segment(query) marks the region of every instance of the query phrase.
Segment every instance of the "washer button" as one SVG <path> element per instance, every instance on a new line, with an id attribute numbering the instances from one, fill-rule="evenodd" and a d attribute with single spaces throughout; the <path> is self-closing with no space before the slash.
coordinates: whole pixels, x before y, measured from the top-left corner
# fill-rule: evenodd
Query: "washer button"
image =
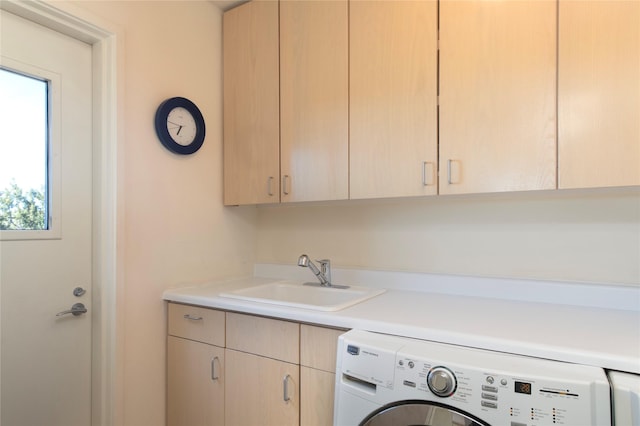
<path id="1" fill-rule="evenodd" d="M 481 403 L 482 406 L 484 407 L 497 409 L 498 407 L 497 403 L 486 401 L 482 400 Z"/>
<path id="2" fill-rule="evenodd" d="M 498 392 L 498 388 L 493 386 L 483 385 L 482 386 L 482 390 L 484 391 L 497 393 Z"/>

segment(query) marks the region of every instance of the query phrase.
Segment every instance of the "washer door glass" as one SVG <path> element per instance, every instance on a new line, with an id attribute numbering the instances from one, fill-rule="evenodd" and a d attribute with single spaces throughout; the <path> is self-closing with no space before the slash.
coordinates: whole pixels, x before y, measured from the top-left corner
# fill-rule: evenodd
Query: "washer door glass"
<path id="1" fill-rule="evenodd" d="M 490 426 L 481 421 L 471 417 L 467 414 L 444 407 L 425 402 L 403 402 L 384 407 L 368 416 L 359 426 L 471 426 Z"/>

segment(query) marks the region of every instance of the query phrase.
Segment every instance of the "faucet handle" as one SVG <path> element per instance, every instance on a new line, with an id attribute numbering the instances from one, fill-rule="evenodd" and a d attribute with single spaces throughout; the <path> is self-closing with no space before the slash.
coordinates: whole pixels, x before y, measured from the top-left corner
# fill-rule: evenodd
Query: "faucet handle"
<path id="1" fill-rule="evenodd" d="M 329 283 L 331 283 L 331 269 L 330 260 L 328 259 L 317 259 L 319 260 L 315 260 L 320 264 L 320 269 L 322 273 L 326 278 Z"/>

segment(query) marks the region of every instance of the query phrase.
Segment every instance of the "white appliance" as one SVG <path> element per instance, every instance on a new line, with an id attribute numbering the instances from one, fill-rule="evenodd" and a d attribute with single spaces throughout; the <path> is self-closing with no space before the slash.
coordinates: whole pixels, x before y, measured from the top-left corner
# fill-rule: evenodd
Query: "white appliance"
<path id="1" fill-rule="evenodd" d="M 613 412 L 614 424 L 617 426 L 627 426 L 640 425 L 640 375 L 610 371 L 608 374 L 612 389 Z"/>
<path id="2" fill-rule="evenodd" d="M 557 425 L 604 426 L 611 425 L 610 387 L 604 370 L 600 368 L 519 356 L 356 330 L 352 330 L 339 337 L 337 360 L 334 426 L 404 426 L 411 425 L 450 426 L 454 425 L 475 426 L 553 426 Z"/>

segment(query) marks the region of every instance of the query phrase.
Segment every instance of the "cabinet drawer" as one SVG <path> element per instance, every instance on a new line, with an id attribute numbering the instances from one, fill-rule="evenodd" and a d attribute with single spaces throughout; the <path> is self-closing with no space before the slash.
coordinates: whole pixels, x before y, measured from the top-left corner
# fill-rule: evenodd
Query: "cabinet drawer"
<path id="1" fill-rule="evenodd" d="M 168 303 L 168 334 L 175 336 L 224 347 L 225 343 L 225 312 L 211 309 L 178 304 L 172 303 Z"/>
<path id="2" fill-rule="evenodd" d="M 336 362 L 336 356 L 338 337 L 347 330 L 329 328 L 302 324 L 300 334 L 300 361 L 301 365 L 330 372 L 335 372 Z"/>
<path id="3" fill-rule="evenodd" d="M 299 324 L 291 322 L 241 314 L 233 313 L 227 313 L 226 333 L 227 339 L 227 348 L 238 350 L 292 363 L 299 364 Z"/>

